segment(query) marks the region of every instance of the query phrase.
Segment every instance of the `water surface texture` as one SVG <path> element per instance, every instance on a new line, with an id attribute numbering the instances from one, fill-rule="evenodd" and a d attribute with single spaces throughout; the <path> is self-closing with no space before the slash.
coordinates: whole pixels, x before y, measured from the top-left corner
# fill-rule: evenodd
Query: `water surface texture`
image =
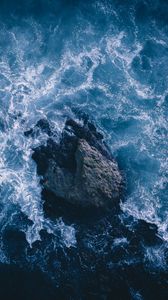
<path id="1" fill-rule="evenodd" d="M 164 243 L 159 247 L 144 247 L 143 259 L 147 267 L 152 268 L 153 272 L 167 269 L 167 262 L 165 256 L 168 240 L 168 162 L 167 158 L 168 138 L 168 2 L 163 0 L 133 0 L 127 1 L 111 0 L 85 1 L 48 0 L 3 1 L 0 4 L 0 207 L 0 261 L 2 265 L 17 266 L 31 270 L 37 269 L 45 275 L 50 282 L 62 292 L 60 286 L 67 285 L 65 294 L 58 294 L 58 299 L 111 299 L 110 282 L 103 288 L 99 274 L 105 274 L 113 263 L 110 256 L 113 246 L 123 248 L 128 241 L 125 237 L 119 236 L 112 242 L 110 237 L 115 228 L 111 228 L 110 220 L 103 220 L 100 229 L 84 228 L 81 240 L 78 236 L 79 230 L 78 225 L 67 221 L 60 217 L 51 220 L 44 214 L 41 193 L 40 179 L 37 175 L 35 162 L 31 159 L 33 148 L 45 143 L 48 138 L 47 134 L 41 134 L 28 139 L 23 133 L 35 125 L 40 119 L 45 118 L 50 122 L 53 130 L 60 134 L 67 117 L 76 118 L 75 111 L 86 112 L 104 135 L 105 139 L 125 176 L 127 184 L 126 197 L 120 204 L 125 218 L 132 217 L 137 220 L 144 220 L 151 224 L 157 224 L 158 234 Z M 129 294 L 117 299 L 155 299 L 153 295 L 144 294 L 128 284 Z M 99 284 L 93 288 L 93 293 L 83 284 L 89 268 L 96 272 L 95 279 L 99 278 Z M 53 297 L 48 291 L 47 296 L 42 293 L 39 298 L 49 300 Z M 132 264 L 139 258 L 132 256 L 126 263 Z M 36 299 L 35 294 L 31 294 L 24 299 Z M 159 294 L 159 299 L 166 299 L 166 294 Z M 68 279 L 71 274 L 73 279 L 68 287 Z M 86 255 L 81 256 L 85 248 L 89 249 Z M 26 282 L 30 275 L 24 275 Z M 96 269 L 97 264 L 102 267 Z M 43 283 L 39 283 L 40 290 Z M 46 283 L 46 290 L 50 290 Z M 118 261 L 119 266 L 123 263 Z"/>

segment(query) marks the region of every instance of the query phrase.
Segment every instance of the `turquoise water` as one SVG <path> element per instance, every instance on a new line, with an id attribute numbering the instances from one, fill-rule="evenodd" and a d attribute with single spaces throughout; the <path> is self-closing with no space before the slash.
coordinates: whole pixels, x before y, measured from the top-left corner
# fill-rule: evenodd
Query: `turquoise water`
<path id="1" fill-rule="evenodd" d="M 102 132 L 113 154 L 126 177 L 127 187 L 125 199 L 121 203 L 121 208 L 125 214 L 158 225 L 159 236 L 167 243 L 168 239 L 168 201 L 167 177 L 168 163 L 167 159 L 168 137 L 168 19 L 168 5 L 167 1 L 138 0 L 134 1 L 58 1 L 54 0 L 40 1 L 1 1 L 0 8 L 0 163 L 1 200 L 0 205 L 1 247 L 0 261 L 5 264 L 13 261 L 5 247 L 3 235 L 7 227 L 13 227 L 18 231 L 25 233 L 27 241 L 31 247 L 42 238 L 41 232 L 53 233 L 53 243 L 57 243 L 58 234 L 60 238 L 59 242 L 66 248 L 78 247 L 75 224 L 67 224 L 62 219 L 50 220 L 45 217 L 42 205 L 40 179 L 37 175 L 35 162 L 31 158 L 33 148 L 46 142 L 49 136 L 42 134 L 34 138 L 27 139 L 24 135 L 24 131 L 29 130 L 42 118 L 47 118 L 51 123 L 53 129 L 60 134 L 67 116 L 76 118 L 75 111 L 79 110 L 88 114 Z M 45 270 L 44 262 L 39 262 L 37 256 L 33 262 Z"/>

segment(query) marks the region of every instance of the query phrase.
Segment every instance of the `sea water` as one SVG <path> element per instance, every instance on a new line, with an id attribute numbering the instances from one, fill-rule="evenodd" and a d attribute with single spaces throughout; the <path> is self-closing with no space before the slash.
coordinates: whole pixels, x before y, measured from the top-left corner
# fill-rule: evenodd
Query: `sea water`
<path id="1" fill-rule="evenodd" d="M 82 111 L 88 114 L 103 134 L 126 179 L 126 197 L 121 202 L 121 208 L 125 216 L 146 221 L 157 225 L 159 237 L 164 241 L 164 249 L 168 243 L 168 180 L 168 162 L 167 158 L 168 138 L 168 2 L 163 0 L 135 0 L 129 1 L 109 0 L 88 1 L 44 0 L 1 1 L 0 6 L 0 230 L 0 261 L 4 264 L 16 264 L 30 268 L 37 267 L 55 279 L 59 286 L 59 269 L 62 263 L 55 257 L 50 268 L 47 259 L 53 250 L 57 253 L 59 246 L 66 251 L 78 249 L 77 225 L 68 223 L 62 217 L 51 220 L 45 216 L 41 196 L 40 177 L 37 176 L 36 165 L 32 158 L 33 148 L 46 143 L 48 136 L 42 133 L 34 137 L 28 138 L 23 133 L 34 127 L 39 120 L 45 118 L 50 122 L 53 131 L 57 132 L 58 139 L 67 117 L 75 118 L 75 111 Z M 101 255 L 108 241 L 110 222 L 102 232 L 92 234 L 91 231 L 85 239 L 89 246 Z M 151 248 L 143 250 L 146 259 L 159 267 L 166 265 L 163 255 L 164 250 Z M 20 252 L 13 253 L 10 249 L 10 230 L 24 235 L 27 243 Z M 126 237 L 118 237 L 110 247 L 127 243 Z"/>

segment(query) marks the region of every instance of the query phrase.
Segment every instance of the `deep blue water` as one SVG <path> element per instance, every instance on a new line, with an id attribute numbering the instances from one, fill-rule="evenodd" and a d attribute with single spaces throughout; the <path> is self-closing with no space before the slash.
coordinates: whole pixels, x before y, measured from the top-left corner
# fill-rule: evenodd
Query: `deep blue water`
<path id="1" fill-rule="evenodd" d="M 168 268 L 166 258 L 168 238 L 168 163 L 167 159 L 168 137 L 168 1 L 164 0 L 122 0 L 74 1 L 45 0 L 9 1 L 1 0 L 0 5 L 0 211 L 0 274 L 4 272 L 3 268 L 21 267 L 29 271 L 38 269 L 39 275 L 16 275 L 18 271 L 5 269 L 9 278 L 8 272 L 19 277 L 21 291 L 23 278 L 27 284 L 25 290 L 27 295 L 25 299 L 36 299 L 38 292 L 44 284 L 40 276 L 45 275 L 47 279 L 45 292 L 38 296 L 41 299 L 49 300 L 57 296 L 50 285 L 57 289 L 59 299 L 111 299 L 111 278 L 103 288 L 100 274 L 105 277 L 111 276 L 108 271 L 114 263 L 110 255 L 116 245 L 120 245 L 120 251 L 129 241 L 123 236 L 110 237 L 115 230 L 111 225 L 110 219 L 103 220 L 97 230 L 93 225 L 83 229 L 82 235 L 78 236 L 81 229 L 79 224 L 72 223 L 60 217 L 51 220 L 44 215 L 41 197 L 40 179 L 37 175 L 36 165 L 31 156 L 34 148 L 46 142 L 48 136 L 42 133 L 35 138 L 26 138 L 24 132 L 30 129 L 42 118 L 47 118 L 52 125 L 52 129 L 60 133 L 67 117 L 76 118 L 75 112 L 80 110 L 87 113 L 104 135 L 105 139 L 125 176 L 127 184 L 125 199 L 121 201 L 122 217 L 133 220 L 144 220 L 151 224 L 157 224 L 159 238 L 164 242 L 159 246 L 142 246 L 143 250 L 141 261 L 149 272 L 167 272 Z M 166 294 L 152 295 L 143 293 L 143 284 L 138 290 L 130 285 L 128 280 L 129 295 L 121 299 L 166 299 Z M 93 270 L 93 293 L 84 285 L 89 270 Z M 136 254 L 123 259 L 124 263 L 133 265 L 140 257 Z M 38 278 L 36 289 L 31 283 Z M 118 260 L 116 264 L 122 266 L 122 261 Z M 5 282 L 2 286 L 8 286 L 7 278 Z M 68 281 L 71 276 L 73 281 Z"/>

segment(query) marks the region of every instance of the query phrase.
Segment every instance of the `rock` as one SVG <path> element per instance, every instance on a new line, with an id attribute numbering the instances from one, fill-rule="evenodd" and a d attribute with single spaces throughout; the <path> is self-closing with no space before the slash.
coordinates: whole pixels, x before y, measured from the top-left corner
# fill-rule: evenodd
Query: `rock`
<path id="1" fill-rule="evenodd" d="M 93 206 L 97 208 L 107 207 L 114 203 L 114 201 L 119 200 L 121 191 L 122 179 L 121 175 L 115 162 L 111 161 L 105 157 L 95 148 L 89 145 L 85 139 L 79 139 L 77 148 L 75 153 L 76 167 L 76 171 L 74 174 L 70 172 L 64 168 L 60 168 L 56 162 L 49 164 L 49 168 L 45 177 L 46 181 L 46 187 L 56 194 L 56 196 L 63 198 L 77 206 L 86 207 Z"/>
<path id="2" fill-rule="evenodd" d="M 56 143 L 51 137 L 48 141 L 47 146 L 42 146 L 34 150 L 33 159 L 36 161 L 38 174 L 43 175 L 44 181 L 43 179 L 44 188 L 49 190 L 54 193 L 57 199 L 66 201 L 71 204 L 77 207 L 86 208 L 92 207 L 97 208 L 108 208 L 115 205 L 119 202 L 121 194 L 123 181 L 117 164 L 112 157 L 110 152 L 103 140 L 103 135 L 97 131 L 95 126 L 88 121 L 82 125 L 69 118 L 66 123 L 59 143 Z"/>
<path id="3" fill-rule="evenodd" d="M 122 178 L 120 173 L 116 162 L 110 160 L 101 154 L 96 148 L 92 147 L 84 140 L 79 140 L 78 147 L 76 153 L 77 170 L 76 175 L 76 180 L 75 184 L 76 184 L 77 193 L 83 190 L 84 202 L 85 202 L 87 198 L 88 204 L 93 203 L 95 207 L 100 207 L 104 206 L 114 200 L 119 200 L 122 182 Z"/>
<path id="4" fill-rule="evenodd" d="M 69 119 L 66 121 L 65 128 L 63 134 L 66 134 L 67 137 L 67 133 L 68 129 L 72 134 L 74 134 L 76 138 L 80 139 L 84 139 L 92 146 L 93 146 L 102 153 L 102 154 L 110 159 L 113 159 L 111 154 L 110 151 L 107 146 L 104 142 L 103 139 L 103 135 L 99 132 L 97 130 L 95 126 L 91 122 L 87 121 L 85 121 L 84 125 L 79 124 L 75 121 L 71 119 Z"/>
<path id="5" fill-rule="evenodd" d="M 44 176 L 49 166 L 49 163 L 52 161 L 56 161 L 60 159 L 61 158 L 61 154 L 59 158 L 60 151 L 59 150 L 59 145 L 52 140 L 53 139 L 48 139 L 47 144 L 48 145 L 43 145 L 33 149 L 34 151 L 32 155 L 33 160 L 36 162 L 37 166 L 37 171 L 38 175 L 42 175 Z"/>
<path id="6" fill-rule="evenodd" d="M 67 169 L 71 172 L 75 172 L 76 168 L 75 152 L 77 147 L 78 139 L 84 139 L 91 145 L 95 147 L 104 155 L 112 159 L 110 152 L 104 144 L 103 140 L 102 142 L 103 136 L 99 133 L 98 133 L 94 125 L 88 122 L 84 124 L 84 126 L 78 123 L 71 119 L 68 119 L 65 124 L 65 127 L 62 133 L 61 138 L 59 143 L 57 143 L 51 138 L 48 139 L 46 147 L 43 145 L 39 147 L 35 148 L 32 157 L 37 164 L 37 171 L 38 175 L 45 175 L 49 164 L 51 164 L 51 160 L 57 162 L 59 166 Z M 30 130 L 32 132 L 24 132 L 27 137 L 31 134 L 31 136 L 36 133 L 36 129 L 38 124 L 36 124 L 35 128 Z M 54 136 L 54 134 L 51 135 Z M 44 120 L 39 120 L 42 121 Z"/>
<path id="7" fill-rule="evenodd" d="M 31 128 L 30 130 L 24 132 L 24 135 L 27 137 L 31 136 L 32 137 L 33 137 L 39 133 L 39 131 L 40 131 L 47 134 L 49 136 L 53 135 L 52 134 L 49 122 L 45 119 L 40 119 L 35 126 L 35 128 Z"/>

